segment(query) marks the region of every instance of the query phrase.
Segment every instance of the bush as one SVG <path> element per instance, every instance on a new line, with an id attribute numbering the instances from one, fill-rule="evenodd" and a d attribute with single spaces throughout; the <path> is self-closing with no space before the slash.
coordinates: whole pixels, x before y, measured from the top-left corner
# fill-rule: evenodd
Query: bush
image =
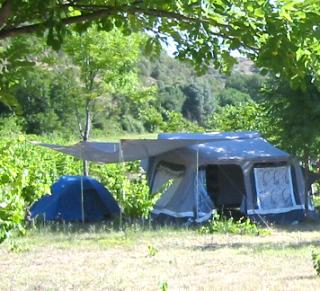
<path id="1" fill-rule="evenodd" d="M 184 118 L 182 114 L 177 112 L 166 112 L 166 116 L 165 123 L 164 122 L 160 129 L 164 132 L 202 132 L 205 130 L 195 122 L 190 121 Z"/>
<path id="2" fill-rule="evenodd" d="M 139 118 L 143 123 L 145 129 L 150 132 L 155 132 L 159 130 L 163 124 L 163 119 L 160 111 L 154 107 L 147 107 L 139 111 Z"/>
<path id="3" fill-rule="evenodd" d="M 159 197 L 159 195 L 150 194 L 150 191 L 145 174 L 141 171 L 139 162 L 129 162 L 129 163 L 105 165 L 93 165 L 90 172 L 101 181 L 105 185 L 106 185 L 121 207 L 125 216 L 132 218 L 147 218 L 149 215 L 156 201 Z"/>
<path id="4" fill-rule="evenodd" d="M 312 249 L 312 258 L 313 266 L 318 276 L 320 276 L 320 254 L 318 250 L 314 249 Z"/>
<path id="5" fill-rule="evenodd" d="M 24 136 L 21 135 L 7 140 L 3 139 L 0 143 L 0 242 L 8 237 L 12 231 L 16 230 L 23 231 L 23 227 L 22 223 L 26 214 L 26 210 L 32 203 L 43 195 L 50 192 L 50 186 L 58 177 L 64 174 L 75 174 L 79 173 L 80 164 L 71 157 L 56 153 L 31 145 L 25 141 Z"/>
<path id="6" fill-rule="evenodd" d="M 136 119 L 130 115 L 125 115 L 121 121 L 121 125 L 123 130 L 129 132 L 141 133 L 144 132 L 144 127 L 142 122 Z"/>
<path id="7" fill-rule="evenodd" d="M 256 224 L 252 222 L 249 218 L 244 218 L 243 216 L 240 220 L 236 221 L 232 217 L 228 219 L 217 214 L 215 214 L 212 220 L 208 222 L 208 224 L 201 227 L 199 232 L 203 234 L 222 233 L 226 233 L 244 235 L 265 235 L 270 233 L 268 230 L 261 228 Z"/>
<path id="8" fill-rule="evenodd" d="M 12 115 L 13 116 L 5 117 L 1 117 L 0 120 L 0 133 L 1 137 L 5 136 L 7 137 L 14 136 L 18 134 L 22 131 L 22 125 L 23 122 L 21 118 L 20 119 L 16 116 Z"/>

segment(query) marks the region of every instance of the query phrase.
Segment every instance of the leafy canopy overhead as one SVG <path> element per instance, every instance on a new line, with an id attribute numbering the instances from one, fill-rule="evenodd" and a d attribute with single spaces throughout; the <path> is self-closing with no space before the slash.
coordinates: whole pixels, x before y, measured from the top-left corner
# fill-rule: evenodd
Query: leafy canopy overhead
<path id="1" fill-rule="evenodd" d="M 320 32 L 320 7 L 317 0 L 191 0 L 187 1 L 165 0 L 88 0 L 84 1 L 78 0 L 0 0 L 0 39 L 27 33 L 35 32 L 46 35 L 48 43 L 55 48 L 59 48 L 70 24 L 75 24 L 77 30 L 84 30 L 94 22 L 101 30 L 110 31 L 116 26 L 126 34 L 139 31 L 149 31 L 152 36 L 146 44 L 146 51 L 150 52 L 154 47 L 159 47 L 160 43 L 174 42 L 177 49 L 176 56 L 181 59 L 191 60 L 201 68 L 206 68 L 212 61 L 218 69 L 227 70 L 236 61 L 229 53 L 233 50 L 237 50 L 255 60 L 260 67 L 269 69 L 295 82 L 303 79 L 306 71 L 313 71 L 318 73 L 320 48 L 317 40 Z"/>

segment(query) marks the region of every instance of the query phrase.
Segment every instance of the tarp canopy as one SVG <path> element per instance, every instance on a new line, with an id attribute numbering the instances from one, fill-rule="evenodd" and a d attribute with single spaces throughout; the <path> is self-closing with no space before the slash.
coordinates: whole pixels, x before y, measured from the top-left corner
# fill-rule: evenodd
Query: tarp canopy
<path id="1" fill-rule="evenodd" d="M 261 136 L 255 132 L 232 132 L 227 134 L 217 133 L 207 133 L 199 135 L 187 134 L 185 137 L 181 135 L 179 139 L 173 137 L 172 139 L 150 139 L 122 140 L 118 143 L 110 142 L 81 142 L 71 146 L 65 146 L 41 143 L 35 143 L 38 145 L 71 155 L 83 160 L 106 163 L 114 163 L 126 161 L 141 160 L 149 158 L 167 152 L 192 145 L 201 144 L 208 142 L 220 142 L 228 140 L 237 140 L 250 139 Z"/>

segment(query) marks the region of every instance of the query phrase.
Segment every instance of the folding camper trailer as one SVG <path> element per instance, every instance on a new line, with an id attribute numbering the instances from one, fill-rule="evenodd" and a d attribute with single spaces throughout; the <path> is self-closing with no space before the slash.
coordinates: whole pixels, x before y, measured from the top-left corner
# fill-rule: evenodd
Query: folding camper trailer
<path id="1" fill-rule="evenodd" d="M 285 152 L 272 145 L 255 132 L 236 133 L 196 134 L 160 134 L 157 139 L 164 140 L 177 140 L 181 139 L 206 140 L 210 139 L 212 141 L 185 147 L 163 153 L 149 158 L 145 166 L 150 187 L 153 193 L 157 191 L 170 180 L 169 185 L 154 207 L 153 214 L 156 218 L 165 216 L 177 218 L 190 218 L 200 222 L 208 219 L 217 208 L 221 207 L 230 208 L 239 208 L 242 214 L 257 220 L 266 220 L 284 223 L 303 220 L 305 213 L 305 189 L 303 173 L 297 160 Z M 313 207 L 310 211 L 314 211 Z"/>

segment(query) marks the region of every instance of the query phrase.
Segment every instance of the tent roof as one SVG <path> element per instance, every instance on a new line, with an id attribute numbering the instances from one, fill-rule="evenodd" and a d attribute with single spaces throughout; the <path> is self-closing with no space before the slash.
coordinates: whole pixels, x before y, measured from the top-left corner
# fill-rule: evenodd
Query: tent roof
<path id="1" fill-rule="evenodd" d="M 218 141 L 225 140 L 246 139 L 250 139 L 258 137 L 261 137 L 259 133 L 254 131 L 243 131 L 241 132 L 223 132 L 201 133 L 162 133 L 158 135 L 158 139 L 177 140 L 185 139 L 203 140 Z"/>
<path id="2" fill-rule="evenodd" d="M 193 156 L 190 152 L 194 152 L 199 151 L 199 163 L 205 163 L 209 161 L 228 159 L 236 159 L 240 160 L 251 159 L 262 159 L 271 158 L 276 159 L 281 158 L 288 159 L 289 154 L 275 147 L 264 139 L 256 132 L 244 132 L 238 133 L 235 132 L 231 133 L 201 134 L 160 134 L 159 139 L 171 139 L 178 140 L 182 137 L 184 139 L 190 137 L 194 138 L 195 136 L 200 140 L 212 135 L 217 138 L 216 141 L 212 141 L 196 145 L 193 145 L 184 150 L 179 153 L 176 151 L 171 154 L 175 155 L 179 155 L 182 160 L 189 159 L 193 159 Z M 188 156 L 186 152 L 189 152 Z"/>

